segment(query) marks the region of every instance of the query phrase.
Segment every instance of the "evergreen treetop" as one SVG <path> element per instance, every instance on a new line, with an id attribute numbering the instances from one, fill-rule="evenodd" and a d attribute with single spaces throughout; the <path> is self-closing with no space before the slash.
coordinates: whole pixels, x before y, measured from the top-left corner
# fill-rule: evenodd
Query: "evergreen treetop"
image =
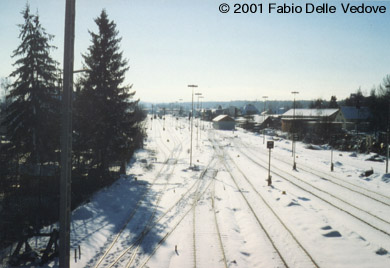
<path id="1" fill-rule="evenodd" d="M 17 68 L 10 74 L 10 78 L 14 81 L 9 85 L 9 93 L 6 98 L 10 103 L 6 111 L 7 116 L 4 123 L 7 128 L 7 138 L 10 140 L 15 152 L 22 155 L 26 162 L 40 163 L 49 159 L 57 147 L 55 135 L 58 112 L 58 87 L 56 87 L 57 75 L 56 62 L 50 57 L 50 51 L 53 47 L 48 42 L 52 40 L 53 36 L 46 33 L 45 29 L 41 26 L 38 14 L 34 15 L 30 14 L 30 9 L 27 4 L 26 7 L 21 13 L 24 19 L 24 23 L 19 25 L 20 32 L 19 34 L 20 44 L 13 52 L 12 58 L 17 58 L 13 65 Z"/>
<path id="2" fill-rule="evenodd" d="M 83 159 L 90 159 L 91 166 L 98 168 L 102 176 L 108 173 L 109 167 L 117 162 L 124 162 L 129 160 L 136 146 L 133 141 L 139 132 L 138 123 L 139 119 L 134 116 L 137 111 L 138 100 L 132 100 L 135 92 L 131 90 L 131 86 L 124 85 L 125 74 L 129 68 L 127 60 L 123 58 L 123 53 L 120 49 L 120 38 L 114 22 L 109 20 L 106 11 L 102 10 L 101 14 L 95 21 L 98 27 L 98 33 L 90 31 L 91 43 L 86 54 L 83 55 L 84 61 L 84 69 L 88 70 L 81 78 L 79 83 L 80 91 L 77 96 L 75 105 L 76 109 L 76 131 L 79 135 L 75 148 L 79 155 L 83 154 Z"/>

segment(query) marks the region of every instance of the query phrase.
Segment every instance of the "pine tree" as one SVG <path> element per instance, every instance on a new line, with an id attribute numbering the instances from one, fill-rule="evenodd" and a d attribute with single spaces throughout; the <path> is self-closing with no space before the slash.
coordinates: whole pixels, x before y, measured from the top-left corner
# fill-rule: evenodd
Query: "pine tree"
<path id="1" fill-rule="evenodd" d="M 76 141 L 75 148 L 79 154 L 83 154 L 83 160 L 90 163 L 91 168 L 97 168 L 102 176 L 108 174 L 110 165 L 123 161 L 128 161 L 132 153 L 131 149 L 134 144 L 133 139 L 139 134 L 139 120 L 135 116 L 138 100 L 132 102 L 135 92 L 131 90 L 131 86 L 123 85 L 126 72 L 129 68 L 127 59 L 123 59 L 123 54 L 120 50 L 120 40 L 115 22 L 109 20 L 105 10 L 102 10 L 101 14 L 95 21 L 98 27 L 98 34 L 90 31 L 92 44 L 88 49 L 87 53 L 83 55 L 84 61 L 84 68 L 88 70 L 81 79 L 79 85 L 80 89 L 75 102 L 75 117 Z"/>
<path id="2" fill-rule="evenodd" d="M 52 59 L 50 55 L 50 50 L 55 48 L 48 43 L 53 39 L 53 36 L 46 33 L 45 29 L 41 26 L 38 14 L 34 15 L 30 14 L 30 9 L 28 5 L 21 13 L 24 19 L 24 23 L 19 25 L 20 31 L 19 37 L 21 41 L 20 45 L 13 52 L 12 58 L 17 58 L 13 65 L 17 68 L 10 74 L 10 78 L 13 82 L 9 86 L 9 93 L 7 97 L 9 104 L 6 110 L 6 120 L 4 121 L 7 131 L 7 138 L 10 142 L 11 146 L 9 153 L 16 157 L 19 163 L 23 162 L 35 165 L 49 161 L 55 161 L 55 151 L 59 146 L 58 132 L 59 126 L 59 109 L 58 89 L 56 86 L 56 66 L 57 62 Z"/>
<path id="3" fill-rule="evenodd" d="M 337 97 L 333 95 L 332 97 L 331 95 L 331 99 L 329 103 L 329 108 L 339 108 L 339 106 L 337 102 Z"/>

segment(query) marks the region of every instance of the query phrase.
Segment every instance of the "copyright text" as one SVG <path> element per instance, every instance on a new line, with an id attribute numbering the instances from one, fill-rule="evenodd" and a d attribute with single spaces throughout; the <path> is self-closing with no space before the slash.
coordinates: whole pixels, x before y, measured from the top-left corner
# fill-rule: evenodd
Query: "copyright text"
<path id="1" fill-rule="evenodd" d="M 261 14 L 265 13 L 272 14 L 302 14 L 300 13 L 309 14 L 331 14 L 339 12 L 346 14 L 382 14 L 387 12 L 386 6 L 382 5 L 377 5 L 370 3 L 369 4 L 365 3 L 353 4 L 355 3 L 341 3 L 337 5 L 326 3 L 321 3 L 317 4 L 311 3 L 305 3 L 304 5 L 292 3 L 242 3 L 228 4 L 224 3 L 219 5 L 219 11 L 222 13 L 257 13 Z"/>

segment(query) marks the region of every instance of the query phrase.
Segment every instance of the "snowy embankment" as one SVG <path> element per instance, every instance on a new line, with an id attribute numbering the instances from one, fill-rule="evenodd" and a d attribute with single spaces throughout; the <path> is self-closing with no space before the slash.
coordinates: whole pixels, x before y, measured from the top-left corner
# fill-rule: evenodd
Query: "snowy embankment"
<path id="1" fill-rule="evenodd" d="M 134 162 L 128 166 L 127 174 L 110 187 L 94 195 L 89 202 L 72 212 L 71 239 L 72 252 L 71 267 L 263 267 L 390 267 L 390 189 L 389 174 L 384 174 L 385 166 L 383 162 L 365 161 L 371 156 L 333 151 L 334 172 L 330 171 L 331 150 L 324 148 L 307 149 L 305 145 L 298 142 L 296 156 L 297 170 L 292 170 L 291 141 L 278 139 L 271 153 L 272 186 L 267 186 L 269 151 L 266 147 L 261 136 L 239 130 L 234 132 L 212 130 L 209 123 L 194 124 L 192 168 L 189 168 L 191 142 L 188 121 L 167 117 L 166 121 L 157 119 L 149 121 L 147 142 L 144 149 L 136 153 Z M 74 258 L 72 250 L 80 246 L 82 255 Z M 45 267 L 58 267 L 58 261 L 53 261 Z M 367 177 L 360 174 L 373 169 L 373 174 Z M 43 241 L 35 240 L 31 245 L 39 245 Z"/>

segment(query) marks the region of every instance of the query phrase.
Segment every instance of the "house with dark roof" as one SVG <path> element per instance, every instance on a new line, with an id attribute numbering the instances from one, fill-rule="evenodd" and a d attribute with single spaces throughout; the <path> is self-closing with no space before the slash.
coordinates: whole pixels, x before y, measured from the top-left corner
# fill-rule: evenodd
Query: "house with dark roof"
<path id="1" fill-rule="evenodd" d="M 345 125 L 346 121 L 343 115 L 339 109 L 294 109 L 290 109 L 282 115 L 281 122 L 282 120 L 282 131 L 290 132 L 294 124 L 296 128 L 305 128 L 310 127 L 315 124 L 319 124 L 323 123 L 337 125 L 337 127 L 341 129 Z"/>
<path id="2" fill-rule="evenodd" d="M 369 107 L 364 107 L 346 106 L 342 106 L 340 109 L 346 121 L 343 127 L 344 128 L 348 130 L 365 131 L 369 130 L 369 122 L 372 116 Z"/>

